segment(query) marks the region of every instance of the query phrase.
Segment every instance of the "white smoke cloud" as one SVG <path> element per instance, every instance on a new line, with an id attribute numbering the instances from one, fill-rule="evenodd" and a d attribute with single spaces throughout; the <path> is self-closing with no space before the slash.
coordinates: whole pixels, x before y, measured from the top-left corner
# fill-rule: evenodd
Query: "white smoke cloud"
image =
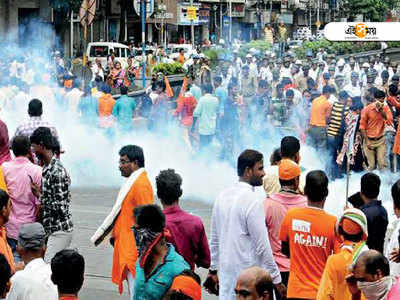
<path id="1" fill-rule="evenodd" d="M 222 189 L 234 183 L 237 179 L 236 168 L 217 159 L 217 153 L 218 147 L 214 147 L 204 156 L 191 155 L 186 149 L 178 126 L 172 126 L 168 135 L 163 136 L 136 129 L 129 133 L 124 135 L 117 134 L 113 139 L 107 138 L 99 128 L 89 128 L 81 124 L 78 117 L 72 114 L 63 106 L 59 105 L 61 90 L 49 82 L 38 84 L 28 89 L 22 86 L 13 87 L 11 83 L 5 83 L 3 75 L 0 80 L 0 95 L 1 117 L 8 126 L 11 139 L 17 127 L 27 118 L 27 105 L 30 99 L 37 98 L 43 102 L 44 108 L 43 118 L 54 124 L 58 130 L 62 147 L 65 151 L 61 158 L 65 166 L 71 175 L 73 187 L 119 187 L 122 181 L 118 168 L 118 152 L 121 147 L 128 144 L 135 144 L 144 148 L 146 167 L 153 185 L 159 171 L 168 168 L 174 168 L 183 178 L 183 185 L 184 197 L 211 204 Z M 33 78 L 48 72 L 46 65 L 50 60 L 49 54 L 50 44 L 36 45 L 29 52 L 25 49 L 9 43 L 2 43 L 3 50 L 11 54 L 15 58 L 27 61 L 26 65 L 28 72 L 33 72 Z M 345 205 L 346 180 L 342 179 L 330 183 L 330 191 L 326 205 L 326 209 L 333 214 L 339 215 Z M 269 164 L 269 157 L 274 148 L 278 147 L 282 136 L 271 130 L 269 139 L 258 137 L 249 142 L 244 148 L 254 148 L 264 153 L 265 164 Z M 323 169 L 328 159 L 325 155 L 318 154 L 312 149 L 306 146 L 302 146 L 301 153 L 301 165 L 308 170 Z M 390 173 L 381 174 L 382 184 L 380 197 L 391 216 L 393 213 L 390 192 L 390 188 L 395 179 Z M 361 174 L 352 174 L 350 182 L 349 195 L 359 191 Z M 254 132 L 247 132 L 251 137 Z M 232 160 L 236 161 L 237 157 Z"/>

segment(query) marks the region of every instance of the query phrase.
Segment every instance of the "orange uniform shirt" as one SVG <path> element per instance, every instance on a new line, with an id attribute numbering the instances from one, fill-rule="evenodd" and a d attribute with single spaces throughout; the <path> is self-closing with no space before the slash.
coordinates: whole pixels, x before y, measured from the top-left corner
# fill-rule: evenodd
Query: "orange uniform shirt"
<path id="1" fill-rule="evenodd" d="M 367 106 L 361 111 L 360 130 L 366 130 L 367 137 L 372 138 L 378 138 L 383 136 L 386 123 L 387 124 L 393 124 L 393 117 L 391 112 L 389 108 L 386 104 L 383 107 L 383 109 L 386 114 L 387 119 L 385 120 L 380 112 L 376 108 L 375 103 L 372 103 Z"/>
<path id="2" fill-rule="evenodd" d="M 352 263 L 354 250 L 361 244 L 354 243 L 347 241 L 345 241 L 340 252 L 336 254 L 331 255 L 328 259 L 322 276 L 318 293 L 316 300 L 351 300 L 352 296 L 346 282 L 346 276 L 350 274 L 349 268 Z"/>
<path id="3" fill-rule="evenodd" d="M 328 126 L 326 121 L 328 117 L 329 118 L 331 112 L 332 106 L 324 95 L 321 95 L 321 96 L 313 100 L 311 108 L 310 125 L 320 127 L 324 127 Z"/>
<path id="4" fill-rule="evenodd" d="M 99 117 L 106 117 L 111 115 L 116 101 L 115 100 L 111 95 L 112 94 L 104 94 L 98 99 L 99 105 Z"/>
<path id="5" fill-rule="evenodd" d="M 185 58 L 183 54 L 179 54 L 178 61 L 179 63 L 184 64 L 185 60 Z"/>
<path id="6" fill-rule="evenodd" d="M 289 210 L 282 223 L 281 230 L 279 236 L 280 240 L 289 242 L 290 250 L 290 272 L 287 293 L 287 298 L 314 299 L 316 298 L 320 282 L 325 265 L 328 258 L 334 251 L 336 240 L 335 228 L 336 224 L 336 217 L 329 214 L 321 209 L 309 207 L 303 208 L 294 208 Z"/>
<path id="7" fill-rule="evenodd" d="M 122 284 L 127 277 L 129 271 L 135 278 L 135 272 L 136 262 L 138 258 L 137 250 L 134 235 L 131 229 L 134 223 L 133 210 L 136 206 L 151 204 L 153 203 L 153 190 L 146 172 L 143 172 L 135 181 L 123 202 L 120 214 L 115 223 L 113 230 L 113 237 L 115 238 L 114 247 L 112 273 L 112 282 L 119 286 L 120 293 L 124 292 Z"/>
<path id="8" fill-rule="evenodd" d="M 393 151 L 394 154 L 400 155 L 400 126 L 398 126 L 394 142 Z"/>
<path id="9" fill-rule="evenodd" d="M 6 231 L 5 227 L 0 227 L 0 253 L 4 255 L 8 262 L 11 268 L 12 273 L 16 272 L 15 271 L 15 267 L 13 254 L 11 249 L 9 245 L 8 244 L 6 237 Z"/>

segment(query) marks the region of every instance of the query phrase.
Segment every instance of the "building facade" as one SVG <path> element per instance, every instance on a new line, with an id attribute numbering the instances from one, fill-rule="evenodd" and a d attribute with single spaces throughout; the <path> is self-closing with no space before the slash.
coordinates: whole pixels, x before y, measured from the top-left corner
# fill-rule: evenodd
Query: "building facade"
<path id="1" fill-rule="evenodd" d="M 315 30 L 317 21 L 323 24 L 336 18 L 335 0 L 191 0 L 148 0 L 149 4 L 154 2 L 153 11 L 146 19 L 146 41 L 161 44 L 177 43 L 183 41 L 187 43 L 191 40 L 191 24 L 193 24 L 195 43 L 200 44 L 206 39 L 216 43 L 220 39 L 229 40 L 229 27 L 232 26 L 232 37 L 247 41 L 261 37 L 265 24 L 283 21 L 293 33 L 298 27 L 309 27 Z M 29 26 L 33 21 L 40 24 L 53 25 L 56 30 L 55 36 L 59 36 L 66 56 L 81 54 L 84 48 L 83 31 L 78 13 L 69 13 L 65 20 L 59 21 L 49 3 L 49 0 L 0 0 L 0 39 L 10 39 L 22 43 L 27 39 L 41 34 L 32 34 L 32 27 L 40 28 L 43 26 Z M 88 27 L 88 41 L 120 41 L 124 42 L 133 41 L 137 46 L 141 41 L 141 31 L 140 0 L 127 0 L 125 8 L 121 9 L 121 1 L 105 0 L 96 0 L 96 11 L 93 23 Z M 191 5 L 196 8 L 196 20 L 192 21 L 188 19 L 188 9 Z"/>

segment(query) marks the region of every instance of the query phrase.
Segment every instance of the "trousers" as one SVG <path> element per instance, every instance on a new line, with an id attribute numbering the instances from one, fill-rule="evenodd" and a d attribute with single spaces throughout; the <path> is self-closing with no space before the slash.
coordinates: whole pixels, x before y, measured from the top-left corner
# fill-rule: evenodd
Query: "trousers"
<path id="1" fill-rule="evenodd" d="M 383 170 L 387 167 L 386 156 L 386 150 L 385 137 L 383 136 L 377 140 L 373 140 L 367 137 L 368 143 L 370 144 L 370 148 L 367 147 L 367 141 L 364 141 L 365 143 L 364 149 L 365 155 L 367 159 L 368 165 L 368 170 L 370 171 L 375 170 L 377 166 L 379 170 Z"/>

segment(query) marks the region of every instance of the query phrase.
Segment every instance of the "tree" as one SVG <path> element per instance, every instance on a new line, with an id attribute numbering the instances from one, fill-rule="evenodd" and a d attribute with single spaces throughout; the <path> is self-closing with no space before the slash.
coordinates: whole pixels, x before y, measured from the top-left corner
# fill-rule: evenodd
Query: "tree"
<path id="1" fill-rule="evenodd" d="M 389 10 L 393 9 L 398 0 L 347 0 L 346 7 L 351 17 L 355 17 L 356 14 L 363 14 L 364 20 L 375 21 L 375 22 L 380 21 L 384 21 L 385 16 Z"/>

